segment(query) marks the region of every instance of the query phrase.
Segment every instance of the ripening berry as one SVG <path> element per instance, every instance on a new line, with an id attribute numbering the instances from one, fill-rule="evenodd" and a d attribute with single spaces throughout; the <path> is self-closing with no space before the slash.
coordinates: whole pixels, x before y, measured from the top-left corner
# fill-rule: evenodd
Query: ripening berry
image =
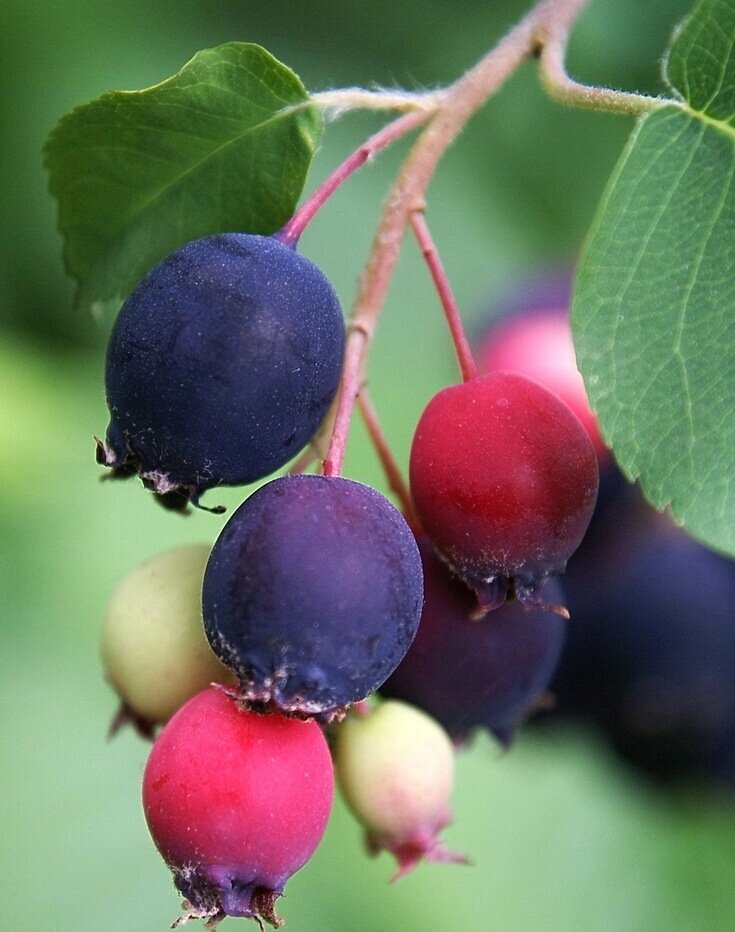
<path id="1" fill-rule="evenodd" d="M 294 250 L 271 237 L 230 233 L 198 239 L 176 250 L 145 277 L 121 308 L 109 341 L 106 369 L 107 399 L 111 415 L 105 444 L 98 443 L 98 460 L 123 476 L 134 473 L 170 507 L 185 507 L 215 485 L 245 485 L 279 469 L 305 445 L 325 415 L 339 383 L 344 345 L 344 324 L 336 294 L 320 270 Z"/>
<path id="2" fill-rule="evenodd" d="M 410 490 L 420 521 L 442 559 L 477 592 L 479 614 L 502 603 L 509 594 L 530 605 L 539 602 L 535 590 L 546 577 L 563 571 L 567 561 L 582 539 L 593 512 L 598 486 L 597 460 L 590 439 L 576 417 L 562 401 L 535 382 L 511 373 L 492 373 L 440 391 L 427 405 L 417 425 L 410 456 Z"/>
<path id="3" fill-rule="evenodd" d="M 221 919 L 226 915 L 258 918 L 279 926 L 274 905 L 288 878 L 304 865 L 318 846 L 326 827 L 333 799 L 333 769 L 327 744 L 318 725 L 278 715 L 262 715 L 241 710 L 236 699 L 222 688 L 212 686 L 187 702 L 162 730 L 153 747 L 143 778 L 143 807 L 148 826 L 156 846 L 173 873 L 175 884 L 186 899 L 187 918 Z"/>
<path id="4" fill-rule="evenodd" d="M 476 600 L 472 591 L 460 580 L 453 576 L 434 553 L 428 540 L 424 538 L 418 541 L 424 567 L 425 599 L 419 630 L 405 658 L 380 690 L 382 695 L 406 701 L 426 711 L 440 722 L 454 738 L 465 739 L 477 728 L 486 728 L 506 747 L 510 744 L 517 726 L 534 707 L 552 677 L 563 646 L 567 622 L 554 611 L 527 610 L 516 600 L 505 603 L 481 619 L 474 619 Z M 539 597 L 552 604 L 561 602 L 562 593 L 556 580 L 548 580 L 539 590 Z"/>
<path id="5" fill-rule="evenodd" d="M 244 697 L 256 706 L 329 719 L 378 688 L 403 658 L 418 626 L 423 596 L 421 561 L 413 536 L 401 514 L 384 496 L 368 486 L 344 478 L 304 475 L 276 479 L 256 490 L 233 515 L 215 543 L 204 577 L 203 608 L 205 631 L 215 653 L 238 674 Z"/>
<path id="6" fill-rule="evenodd" d="M 585 386 L 577 366 L 567 305 L 551 305 L 516 314 L 493 323 L 479 342 L 476 354 L 478 367 L 482 372 L 511 371 L 533 379 L 563 400 L 577 417 L 589 435 L 601 463 L 607 463 L 610 453 L 601 436 L 596 416 L 590 407 Z"/>
<path id="7" fill-rule="evenodd" d="M 176 548 L 157 555 L 135 568 L 118 584 L 107 605 L 101 638 L 101 652 L 106 677 L 122 700 L 122 708 L 112 728 L 129 720 L 145 733 L 168 720 L 186 701 L 213 682 L 229 684 L 235 682 L 231 671 L 221 663 L 211 650 L 204 634 L 201 611 L 201 589 L 204 570 L 211 548 L 207 545 L 195 544 Z"/>
<path id="8" fill-rule="evenodd" d="M 421 860 L 438 861 L 465 861 L 463 857 L 447 851 L 438 839 L 438 832 L 451 822 L 449 804 L 454 778 L 454 748 L 449 737 L 439 724 L 423 712 L 403 702 L 385 701 L 366 713 L 351 714 L 337 727 L 334 748 L 335 770 L 341 790 L 348 804 L 365 828 L 368 847 L 373 852 L 388 850 L 396 857 L 399 866 L 394 879 L 413 869 Z"/>

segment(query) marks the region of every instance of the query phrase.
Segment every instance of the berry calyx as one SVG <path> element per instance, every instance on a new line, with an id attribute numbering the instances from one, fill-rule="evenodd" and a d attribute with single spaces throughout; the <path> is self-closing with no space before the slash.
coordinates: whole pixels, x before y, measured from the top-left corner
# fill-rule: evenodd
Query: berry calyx
<path id="1" fill-rule="evenodd" d="M 450 738 L 437 722 L 423 712 L 403 702 L 385 701 L 366 713 L 351 714 L 337 727 L 334 748 L 335 769 L 339 785 L 348 804 L 365 828 L 368 848 L 373 854 L 388 849 L 395 857 L 399 865 L 393 879 L 398 879 L 424 861 L 467 863 L 463 856 L 448 851 L 439 840 L 438 833 L 451 822 L 449 804 L 454 778 L 454 750 Z"/>
<path id="2" fill-rule="evenodd" d="M 199 506 L 199 498 L 209 487 L 250 483 L 279 469 L 307 443 L 328 409 L 338 385 L 344 347 L 344 323 L 336 295 L 320 269 L 274 237 L 229 233 L 198 239 L 176 250 L 145 277 L 121 308 L 109 341 L 106 369 L 107 398 L 111 416 L 105 443 L 98 442 L 98 460 L 122 477 L 136 473 L 166 506 L 181 509 L 189 502 Z"/>
<path id="3" fill-rule="evenodd" d="M 475 619 L 476 599 L 471 589 L 452 574 L 434 552 L 428 539 L 424 537 L 418 541 L 424 569 L 425 599 L 419 630 L 405 658 L 380 690 L 381 695 L 411 703 L 429 713 L 457 740 L 466 740 L 476 728 L 487 728 L 506 748 L 510 745 L 517 727 L 534 706 L 552 678 L 563 646 L 567 624 L 556 612 L 527 611 L 518 600 L 506 602 L 484 618 Z M 540 599 L 553 603 L 560 603 L 563 597 L 557 580 L 547 580 L 538 593 Z"/>
<path id="4" fill-rule="evenodd" d="M 493 373 L 440 391 L 427 405 L 418 423 L 410 455 L 410 482 L 412 498 L 421 523 L 443 561 L 476 591 L 479 615 L 501 604 L 508 597 L 515 597 L 529 605 L 543 605 L 536 592 L 543 579 L 563 571 L 567 560 L 580 543 L 592 515 L 598 487 L 597 459 L 590 440 L 581 424 L 561 400 L 536 383 L 514 373 Z"/>
<path id="5" fill-rule="evenodd" d="M 333 769 L 327 744 L 318 725 L 276 715 L 260 715 L 242 710 L 235 697 L 219 687 L 209 687 L 185 704 L 162 730 L 153 747 L 143 777 L 143 807 L 148 826 L 156 846 L 173 873 L 175 884 L 186 899 L 184 918 L 202 918 L 215 922 L 227 915 L 262 919 L 275 926 L 282 924 L 273 907 L 288 878 L 304 865 L 318 846 L 326 827 L 333 799 Z"/>
<path id="6" fill-rule="evenodd" d="M 261 487 L 233 514 L 215 544 L 203 580 L 203 614 L 206 634 L 215 653 L 238 674 L 245 700 L 257 707 L 330 720 L 378 688 L 400 662 L 415 634 L 419 621 L 423 596 L 421 562 L 414 538 L 401 514 L 384 496 L 366 485 L 339 477 L 301 475 L 279 478 Z"/>
<path id="7" fill-rule="evenodd" d="M 144 736 L 150 737 L 156 726 L 165 722 L 189 699 L 213 682 L 232 685 L 235 681 L 232 672 L 217 659 L 205 639 L 201 611 L 201 589 L 204 570 L 210 551 L 209 545 L 195 544 L 176 548 L 154 556 L 128 573 L 114 590 L 106 608 L 101 641 L 101 653 L 106 677 L 121 698 L 122 706 L 111 727 L 111 733 L 129 722 Z"/>

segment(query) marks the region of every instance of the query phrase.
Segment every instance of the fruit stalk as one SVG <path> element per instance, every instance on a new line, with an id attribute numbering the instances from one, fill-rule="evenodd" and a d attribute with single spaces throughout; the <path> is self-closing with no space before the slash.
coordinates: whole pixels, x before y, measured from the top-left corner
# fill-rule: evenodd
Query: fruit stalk
<path id="1" fill-rule="evenodd" d="M 365 360 L 395 267 L 404 233 L 412 212 L 423 209 L 425 192 L 442 156 L 472 116 L 482 105 L 529 56 L 536 55 L 542 58 L 548 41 L 563 49 L 572 26 L 588 0 L 542 0 L 473 67 L 447 89 L 433 118 L 421 134 L 403 164 L 388 196 L 366 265 L 362 274 L 352 314 L 334 429 L 324 465 L 324 475 L 339 475 L 342 467 L 353 406 L 363 380 Z"/>
<path id="2" fill-rule="evenodd" d="M 412 530 L 417 534 L 420 524 L 413 506 L 408 488 L 381 428 L 378 416 L 367 388 L 363 385 L 357 399 L 361 414 L 372 443 L 379 458 L 388 483 L 389 487 L 396 497 L 402 512 Z"/>
<path id="3" fill-rule="evenodd" d="M 382 149 L 424 123 L 431 117 L 433 111 L 429 109 L 413 110 L 392 121 L 367 140 L 353 153 L 339 165 L 337 169 L 320 185 L 280 231 L 274 236 L 284 244 L 295 247 L 302 233 L 316 214 L 338 188 L 357 170 Z"/>
<path id="4" fill-rule="evenodd" d="M 447 276 L 425 218 L 423 210 L 411 213 L 411 226 L 435 284 L 449 328 L 463 380 L 468 381 L 477 376 L 477 369 L 464 328 L 459 310 Z"/>

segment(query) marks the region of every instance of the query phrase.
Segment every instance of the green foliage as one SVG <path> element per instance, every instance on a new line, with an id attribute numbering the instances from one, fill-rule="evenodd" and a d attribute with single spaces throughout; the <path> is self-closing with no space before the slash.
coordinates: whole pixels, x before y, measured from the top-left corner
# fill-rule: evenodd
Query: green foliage
<path id="1" fill-rule="evenodd" d="M 691 533 L 717 548 L 735 554 L 735 282 L 731 273 L 735 226 L 735 0 L 703 0 L 671 41 L 665 76 L 684 106 L 665 106 L 640 120 L 611 180 L 586 246 L 576 285 L 573 318 L 579 363 L 604 433 L 625 473 L 640 480 L 647 496 L 660 508 L 670 505 L 675 518 L 685 524 Z"/>
<path id="2" fill-rule="evenodd" d="M 178 246 L 197 237 L 222 231 L 274 232 L 291 216 L 303 186 L 321 129 L 320 115 L 306 103 L 309 96 L 297 76 L 258 45 L 233 42 L 196 54 L 174 77 L 143 91 L 110 92 L 62 117 L 46 143 L 46 161 L 52 194 L 57 198 L 67 271 L 78 281 L 77 302 L 84 305 L 126 294 L 153 265 Z"/>
<path id="3" fill-rule="evenodd" d="M 0 807 L 8 840 L 0 858 L 13 932 L 78 932 L 79 928 L 149 932 L 169 927 L 179 903 L 168 871 L 147 837 L 140 809 L 139 781 L 148 748 L 128 733 L 106 746 L 103 738 L 116 702 L 100 671 L 97 643 L 104 604 L 125 571 L 166 546 L 216 536 L 222 521 L 206 514 L 177 521 L 129 483 L 100 482 L 90 433 L 105 428 L 101 354 L 63 353 L 47 340 L 54 327 L 74 345 L 86 316 L 63 314 L 67 299 L 37 153 L 56 114 L 108 87 L 126 86 L 127 76 L 170 72 L 195 48 L 213 46 L 245 31 L 296 64 L 311 87 L 372 81 L 434 87 L 460 73 L 508 24 L 528 11 L 530 0 L 478 5 L 475 0 L 437 0 L 429 4 L 349 1 L 328 5 L 328 15 L 310 16 L 299 0 L 283 0 L 277 9 L 254 0 L 152 4 L 139 0 L 10 1 L 1 4 L 0 109 L 7 132 L 0 157 L 8 183 L 3 199 L 7 220 L 0 232 L 0 449 L 0 530 L 3 542 L 3 648 L 0 660 L 6 753 Z M 292 879 L 283 907 L 289 930 L 329 932 L 356 925 L 385 932 L 433 932 L 457 925 L 466 932 L 584 929 L 588 932 L 726 932 L 735 913 L 735 811 L 731 802 L 696 790 L 677 799 L 635 783 L 603 749 L 566 734 L 543 743 L 523 734 L 512 754 L 503 757 L 483 739 L 461 756 L 448 843 L 473 855 L 473 868 L 430 866 L 388 888 L 389 857 L 365 858 L 355 823 L 339 804 L 318 856 Z M 527 270 L 571 254 L 622 139 L 620 118 L 559 108 L 539 93 L 535 73 L 526 68 L 474 122 L 446 161 L 430 195 L 442 252 L 462 306 L 483 314 L 483 302 Z M 425 270 L 406 248 L 371 358 L 374 394 L 387 432 L 404 462 L 415 418 L 425 400 L 454 376 L 453 362 Z M 599 83 L 652 89 L 662 24 L 684 11 L 684 0 L 593 2 L 575 30 L 570 71 Z M 348 297 L 399 152 L 388 152 L 337 198 L 305 245 Z M 375 124 L 356 115 L 335 125 L 319 171 L 324 173 Z M 382 476 L 358 422 L 351 433 L 349 455 L 356 476 L 381 488 Z M 221 490 L 230 511 L 241 501 L 241 489 Z M 110 233 L 104 206 L 92 240 Z M 232 919 L 221 930 L 245 931 L 254 924 Z"/>
<path id="4" fill-rule="evenodd" d="M 701 116 L 729 126 L 732 133 L 735 114 L 735 60 L 732 55 L 735 48 L 735 3 L 731 0 L 700 0 L 693 13 L 672 39 L 665 65 L 665 76 L 672 90 L 678 91 L 689 106 Z"/>

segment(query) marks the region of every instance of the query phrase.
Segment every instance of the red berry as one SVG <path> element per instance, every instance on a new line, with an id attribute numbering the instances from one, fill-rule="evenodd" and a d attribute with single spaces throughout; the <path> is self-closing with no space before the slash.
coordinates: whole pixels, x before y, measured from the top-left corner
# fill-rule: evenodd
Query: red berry
<path id="1" fill-rule="evenodd" d="M 313 854 L 326 828 L 333 797 L 333 769 L 326 741 L 318 725 L 274 714 L 264 715 L 242 711 L 231 694 L 219 687 L 209 687 L 185 704 L 161 731 L 148 760 L 143 781 L 143 807 L 150 831 L 162 856 L 173 872 L 175 882 L 191 908 L 187 918 L 219 919 L 226 915 L 253 917 L 280 924 L 273 907 L 286 882 Z"/>
<path id="2" fill-rule="evenodd" d="M 411 492 L 418 515 L 437 552 L 453 570 L 477 592 L 480 611 L 490 610 L 512 595 L 529 604 L 536 604 L 535 590 L 546 577 L 563 571 L 567 560 L 582 540 L 594 508 L 598 484 L 597 460 L 590 439 L 579 421 L 559 398 L 524 376 L 499 371 L 440 391 L 429 403 L 417 425 L 410 456 Z"/>

